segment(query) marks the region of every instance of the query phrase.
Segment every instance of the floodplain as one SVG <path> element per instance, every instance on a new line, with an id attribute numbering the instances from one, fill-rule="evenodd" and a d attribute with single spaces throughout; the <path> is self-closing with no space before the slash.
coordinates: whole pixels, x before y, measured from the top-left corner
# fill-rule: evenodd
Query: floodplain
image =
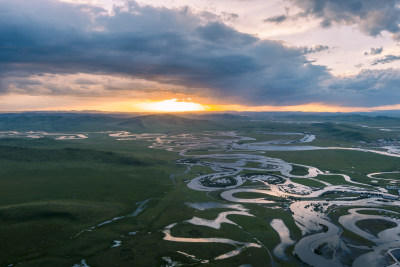
<path id="1" fill-rule="evenodd" d="M 42 125 L 34 125 L 30 130 L 14 128 L 0 124 L 0 235 L 5 242 L 1 242 L 0 259 L 1 266 L 287 266 L 387 266 L 395 263 L 390 251 L 400 247 L 400 212 L 399 203 L 400 173 L 399 132 L 395 125 L 376 126 L 375 120 L 367 128 L 368 118 L 360 122 L 361 126 L 344 122 L 333 124 L 329 121 L 317 123 L 281 121 L 205 121 L 200 119 L 167 116 L 161 128 L 151 120 L 145 128 L 128 127 L 118 122 L 100 131 L 101 125 L 76 125 L 53 131 Z M 394 131 L 380 131 L 383 127 Z"/>

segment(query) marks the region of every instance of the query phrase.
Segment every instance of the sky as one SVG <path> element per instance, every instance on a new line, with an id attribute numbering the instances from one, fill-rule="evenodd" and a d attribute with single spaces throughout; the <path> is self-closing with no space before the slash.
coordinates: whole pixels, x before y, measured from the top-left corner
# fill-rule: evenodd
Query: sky
<path id="1" fill-rule="evenodd" d="M 88 110 L 133 112 L 196 111 L 283 111 L 344 112 L 400 109 L 400 0 L 149 0 L 145 1 L 103 0 L 0 0 L 0 112 L 38 110 Z"/>

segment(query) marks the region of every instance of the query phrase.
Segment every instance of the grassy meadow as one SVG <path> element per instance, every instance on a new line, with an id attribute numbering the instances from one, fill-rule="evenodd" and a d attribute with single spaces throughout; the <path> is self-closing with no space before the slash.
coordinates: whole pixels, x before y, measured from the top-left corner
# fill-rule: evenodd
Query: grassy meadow
<path id="1" fill-rule="evenodd" d="M 321 123 L 291 123 L 238 121 L 196 121 L 186 118 L 145 116 L 135 119 L 125 118 L 114 120 L 104 117 L 59 120 L 53 116 L 39 119 L 14 117 L 31 125 L 23 126 L 13 120 L 0 121 L 0 130 L 20 125 L 20 130 L 35 130 L 60 131 L 65 126 L 66 132 L 78 132 L 82 130 L 90 138 L 77 140 L 58 140 L 48 137 L 36 139 L 7 137 L 0 138 L 0 238 L 0 266 L 72 266 L 84 259 L 89 266 L 167 266 L 166 256 L 188 266 L 201 266 L 200 260 L 211 259 L 236 248 L 232 245 L 216 243 L 188 243 L 165 241 L 163 231 L 170 224 L 179 223 L 170 230 L 173 235 L 190 238 L 222 237 L 244 242 L 254 242 L 255 238 L 262 244 L 262 248 L 250 248 L 235 256 L 222 261 L 210 260 L 207 266 L 229 266 L 247 264 L 254 266 L 299 266 L 299 259 L 292 254 L 293 245 L 287 249 L 288 260 L 284 262 L 271 254 L 280 241 L 278 234 L 269 224 L 274 219 L 281 219 L 289 229 L 291 239 L 297 241 L 301 239 L 301 233 L 287 207 L 289 200 L 255 193 L 237 193 L 235 197 L 250 198 L 260 197 L 278 201 L 274 205 L 243 204 L 255 217 L 230 215 L 229 219 L 238 225 L 224 224 L 218 229 L 184 223 L 194 217 L 214 219 L 223 211 L 232 211 L 227 208 L 199 210 L 189 207 L 186 203 L 213 201 L 232 205 L 220 197 L 221 190 L 208 193 L 187 188 L 188 181 L 200 174 L 207 174 L 215 172 L 206 166 L 193 166 L 187 173 L 185 165 L 175 163 L 181 158 L 178 153 L 159 149 L 148 149 L 151 142 L 143 140 L 119 141 L 100 131 L 101 125 L 107 130 L 129 130 L 136 133 L 155 133 L 176 134 L 209 130 L 234 131 L 262 142 L 279 139 L 287 142 L 295 140 L 299 135 L 283 135 L 265 134 L 261 132 L 310 132 L 318 137 L 311 145 L 326 146 L 358 146 L 363 142 L 373 142 L 381 133 L 391 138 L 396 134 L 347 124 Z M 374 184 L 366 175 L 370 173 L 399 170 L 399 159 L 371 153 L 343 150 L 314 150 L 316 151 L 265 152 L 265 156 L 282 159 L 290 163 L 314 166 L 324 171 L 346 174 L 356 181 L 368 184 L 372 187 L 388 185 L 383 179 Z M 317 188 L 324 187 L 323 181 L 336 185 L 352 185 L 337 175 L 318 175 L 315 179 L 293 178 L 293 182 Z M 306 175 L 308 170 L 304 167 L 293 165 L 292 175 Z M 342 234 L 357 243 L 366 241 L 347 230 Z M 339 214 L 345 215 L 348 209 L 337 209 L 329 215 L 335 223 Z M 209 153 L 209 149 L 197 149 L 187 153 L 200 155 Z M 249 162 L 245 167 L 258 168 L 259 163 Z M 399 174 L 386 174 L 378 177 L 397 178 Z M 369 230 L 371 222 L 363 222 L 362 227 Z M 244 186 L 262 185 L 258 183 L 245 182 Z M 191 258 L 180 252 L 196 255 L 197 259 Z M 328 195 L 323 197 L 334 199 L 337 195 Z M 280 174 L 272 171 L 264 174 Z M 246 170 L 242 174 L 255 172 Z"/>

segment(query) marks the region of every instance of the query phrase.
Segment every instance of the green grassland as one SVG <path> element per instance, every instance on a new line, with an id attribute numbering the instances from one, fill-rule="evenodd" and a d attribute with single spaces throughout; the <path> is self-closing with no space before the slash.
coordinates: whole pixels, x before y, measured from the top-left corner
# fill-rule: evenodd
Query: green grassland
<path id="1" fill-rule="evenodd" d="M 388 179 L 399 180 L 400 182 L 400 174 L 397 170 L 397 173 L 385 173 L 374 175 L 373 177 Z M 400 170 L 400 167 L 399 168 Z"/>
<path id="2" fill-rule="evenodd" d="M 386 220 L 380 219 L 364 219 L 366 220 L 361 220 L 356 222 L 357 227 L 374 235 L 377 236 L 381 231 L 392 228 L 397 226 L 397 224 Z"/>
<path id="3" fill-rule="evenodd" d="M 186 203 L 213 201 L 228 204 L 220 196 L 221 190 L 210 192 L 195 191 L 187 187 L 187 182 L 196 176 L 214 172 L 207 166 L 194 166 L 185 174 L 186 166 L 175 161 L 182 158 L 175 152 L 169 152 L 162 149 L 149 149 L 150 142 L 141 140 L 119 141 L 94 131 L 123 130 L 134 132 L 183 133 L 210 130 L 237 131 L 260 141 L 279 140 L 294 141 L 298 136 L 265 135 L 258 131 L 281 132 L 310 132 L 317 135 L 317 139 L 311 145 L 356 147 L 361 141 L 369 143 L 379 138 L 391 138 L 396 134 L 350 124 L 345 121 L 339 124 L 328 121 L 320 123 L 285 123 L 263 120 L 255 122 L 246 119 L 229 117 L 227 121 L 192 120 L 171 115 L 109 118 L 109 116 L 82 116 L 71 118 L 48 116 L 38 117 L 22 115 L 7 119 L 0 119 L 0 130 L 37 130 L 71 132 L 87 131 L 89 139 L 57 141 L 51 138 L 32 139 L 18 138 L 0 138 L 0 238 L 0 267 L 15 263 L 19 266 L 71 266 L 85 258 L 90 266 L 161 266 L 166 264 L 162 257 L 168 257 L 191 266 L 199 266 L 199 262 L 184 256 L 177 251 L 183 251 L 202 259 L 209 259 L 235 249 L 231 245 L 215 243 L 187 243 L 164 241 L 163 229 L 173 223 L 178 223 L 171 231 L 175 236 L 196 238 L 205 237 L 223 237 L 252 243 L 256 238 L 265 246 L 261 249 L 249 248 L 238 256 L 222 261 L 211 260 L 208 266 L 239 266 L 246 263 L 255 266 L 271 266 L 271 259 L 269 254 L 280 241 L 277 233 L 269 224 L 274 219 L 281 218 L 290 231 L 290 238 L 298 242 L 302 234 L 286 205 L 290 200 L 261 194 L 239 193 L 235 197 L 252 198 L 260 197 L 277 201 L 275 205 L 243 204 L 254 217 L 233 215 L 227 217 L 238 225 L 223 224 L 221 230 L 181 223 L 195 216 L 208 219 L 215 219 L 221 211 L 230 211 L 226 208 L 222 209 L 199 210 L 189 207 Z M 314 166 L 324 171 L 347 174 L 355 180 L 375 186 L 366 175 L 370 173 L 399 170 L 399 159 L 371 153 L 335 150 L 268 152 L 262 155 L 282 159 L 288 162 Z M 349 184 L 340 175 L 318 175 L 315 179 L 293 178 L 293 182 L 314 187 L 324 187 L 318 180 L 329 182 L 334 185 Z M 290 261 L 284 262 L 272 256 L 277 266 L 299 266 L 299 260 L 292 255 L 293 245 L 286 251 Z M 343 235 L 355 244 L 370 244 L 365 239 L 344 230 Z M 337 208 L 329 214 L 333 222 L 337 223 L 338 215 L 347 213 L 348 208 Z M 293 165 L 292 175 L 307 175 L 307 168 Z M 130 216 L 140 205 L 144 200 L 148 200 L 143 211 L 134 216 Z M 83 231 L 104 222 L 119 217 L 114 222 L 96 227 L 90 231 Z M 209 154 L 208 149 L 200 149 L 187 154 Z M 112 247 L 114 240 L 122 241 L 121 247 Z M 257 163 L 248 163 L 246 167 L 259 167 Z M 244 186 L 262 184 L 246 182 Z M 396 178 L 399 174 L 384 177 Z M 240 174 L 251 173 L 255 171 L 245 171 Z M 272 171 L 264 174 L 280 174 Z M 328 195 L 323 198 L 337 197 Z"/>
<path id="4" fill-rule="evenodd" d="M 303 176 L 308 174 L 308 168 L 307 168 L 300 166 L 296 165 L 292 165 L 292 169 L 290 173 L 290 174 L 294 175 Z"/>
<path id="5" fill-rule="evenodd" d="M 371 179 L 367 177 L 367 174 L 380 171 L 383 172 L 397 170 L 399 167 L 399 159 L 395 158 L 368 152 L 349 151 L 341 150 L 314 150 L 312 151 L 291 151 L 290 153 L 284 152 L 267 152 L 268 156 L 282 159 L 289 162 L 295 162 L 301 164 L 314 166 L 323 171 L 329 171 L 332 173 L 339 173 L 346 174 L 356 181 L 366 183 L 370 183 Z M 329 182 L 335 179 L 328 176 L 325 181 Z"/>
<path id="6" fill-rule="evenodd" d="M 84 236 L 70 241 L 70 237 L 84 229 L 116 217 L 132 213 L 137 207 L 137 202 L 152 198 L 157 202 L 172 186 L 169 174 L 180 171 L 180 166 L 174 164 L 175 154 L 170 152 L 158 151 L 156 156 L 136 144 L 132 144 L 133 150 L 116 146 L 117 152 L 104 150 L 100 141 L 94 150 L 94 144 L 83 145 L 80 140 L 66 142 L 50 140 L 40 140 L 43 144 L 38 144 L 38 140 L 0 140 L 4 145 L 0 145 L 0 236 L 8 241 L 0 243 L 0 265 L 29 261 L 37 258 L 44 259 L 59 253 L 59 248 L 67 253 L 61 253 L 64 259 L 59 259 L 60 266 L 71 264 L 78 259 L 73 256 L 73 251 L 67 251 L 68 243 L 74 243 L 77 249 L 80 243 L 84 246 L 90 244 L 98 248 L 102 242 L 91 242 L 85 239 L 94 237 Z M 109 243 L 111 239 L 104 238 L 113 233 L 106 233 L 103 239 Z"/>
<path id="7" fill-rule="evenodd" d="M 29 140 L 23 139 L 0 139 L 0 192 L 1 196 L 0 211 L 0 234 L 7 242 L 1 242 L 0 265 L 21 263 L 20 266 L 44 266 L 49 265 L 70 266 L 85 258 L 90 266 L 107 266 L 115 264 L 122 266 L 160 266 L 166 263 L 161 258 L 166 256 L 191 264 L 196 263 L 176 252 L 180 250 L 206 258 L 228 252 L 235 248 L 227 244 L 210 243 L 206 245 L 193 243 L 189 246 L 178 242 L 163 241 L 162 230 L 169 224 L 184 221 L 196 216 L 213 219 L 218 215 L 219 210 L 196 211 L 183 203 L 187 202 L 210 201 L 210 197 L 206 193 L 190 190 L 185 182 L 201 173 L 209 173 L 210 169 L 203 166 L 194 166 L 188 174 L 183 174 L 185 167 L 174 162 L 179 157 L 173 152 L 146 149 L 149 143 L 136 141 L 121 142 L 110 140 L 104 143 L 101 137 L 84 140 L 59 141 L 48 139 Z M 271 251 L 280 242 L 277 233 L 269 226 L 268 221 L 280 217 L 292 227 L 297 229 L 290 214 L 273 211 L 268 208 L 249 205 L 252 212 L 256 212 L 261 217 L 229 216 L 232 220 L 239 224 L 245 231 L 233 225 L 223 225 L 219 231 L 206 227 L 191 227 L 183 225 L 173 229 L 183 236 L 192 234 L 207 237 L 221 236 L 251 242 L 255 234 Z M 269 265 L 270 259 L 265 249 L 249 248 L 238 257 L 224 261 L 226 265 L 239 263 L 260 266 Z M 127 217 L 109 224 L 97 227 L 92 231 L 86 231 L 75 237 L 81 231 L 113 218 L 130 214 L 138 207 L 137 203 L 147 199 L 151 199 L 142 213 L 135 217 Z M 112 248 L 113 240 L 122 240 L 122 246 Z M 134 237 L 128 234 L 137 231 Z M 218 265 L 218 261 L 209 263 Z M 173 173 L 177 174 L 171 179 Z"/>
<path id="8" fill-rule="evenodd" d="M 292 180 L 293 182 L 307 186 L 320 188 L 325 187 L 325 185 L 319 182 L 312 179 L 304 178 L 291 178 L 291 182 Z"/>
<path id="9" fill-rule="evenodd" d="M 261 198 L 265 198 L 269 196 L 266 194 L 250 192 L 239 192 L 234 194 L 234 197 L 239 198 L 248 199 Z"/>

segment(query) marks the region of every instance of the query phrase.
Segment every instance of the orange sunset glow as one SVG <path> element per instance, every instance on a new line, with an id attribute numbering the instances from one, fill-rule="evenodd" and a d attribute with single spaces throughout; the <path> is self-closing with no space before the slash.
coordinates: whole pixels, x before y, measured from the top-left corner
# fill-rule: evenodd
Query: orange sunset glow
<path id="1" fill-rule="evenodd" d="M 134 106 L 140 110 L 154 112 L 176 112 L 197 111 L 205 111 L 209 108 L 206 106 L 198 103 L 183 101 L 178 101 L 178 99 L 168 99 L 170 100 L 156 101 L 150 101 L 137 104 Z"/>

